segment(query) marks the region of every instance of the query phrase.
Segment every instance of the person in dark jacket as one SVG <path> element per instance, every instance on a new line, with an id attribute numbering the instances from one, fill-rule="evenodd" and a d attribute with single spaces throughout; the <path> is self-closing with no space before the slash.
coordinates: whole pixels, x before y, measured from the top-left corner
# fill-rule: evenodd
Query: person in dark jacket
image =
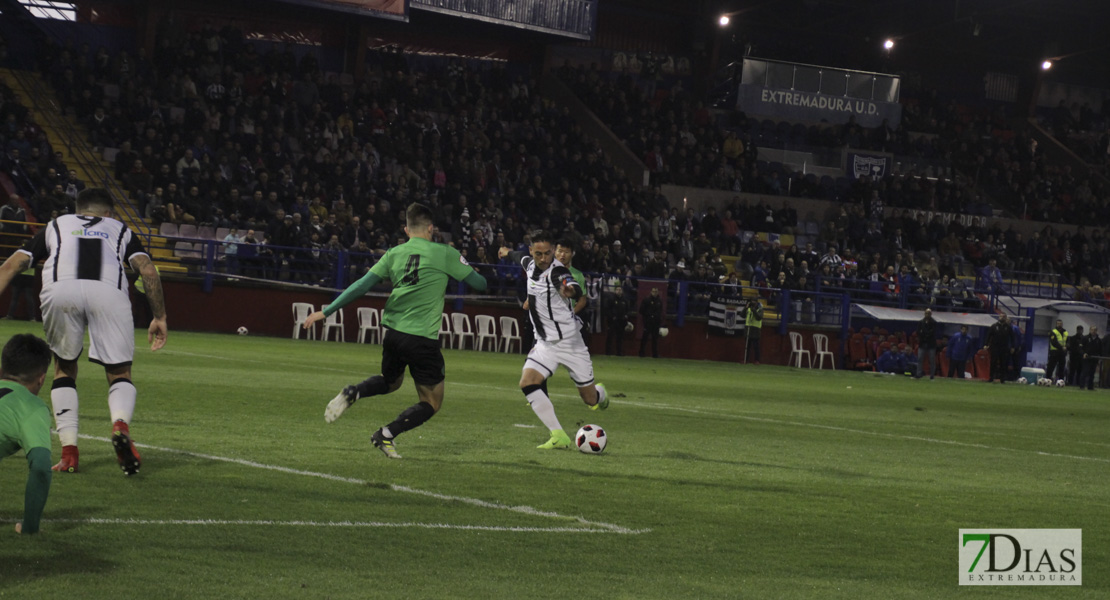
<path id="1" fill-rule="evenodd" d="M 968 335 L 968 325 L 961 325 L 960 332 L 950 337 L 948 342 L 947 349 L 950 365 L 948 376 L 950 378 L 955 377 L 963 379 L 966 368 L 966 364 L 972 355 L 974 344 L 972 338 Z"/>
<path id="2" fill-rule="evenodd" d="M 931 309 L 925 309 L 923 318 L 918 325 L 917 371 L 914 378 L 921 378 L 924 374 L 926 358 L 930 362 L 929 373 L 930 380 L 934 378 L 935 374 L 939 371 L 936 348 L 936 327 L 937 321 L 933 318 Z"/>
<path id="3" fill-rule="evenodd" d="M 1001 314 L 997 322 L 988 329 L 987 336 L 987 342 L 990 353 L 990 383 L 996 379 L 1001 383 L 1005 382 L 1008 367 L 1011 363 L 1013 350 L 1012 343 L 1012 332 L 1007 314 Z"/>
<path id="4" fill-rule="evenodd" d="M 1092 326 L 1089 333 L 1084 339 L 1082 344 L 1083 350 L 1083 368 L 1081 377 L 1079 387 L 1094 391 L 1094 375 L 1101 355 L 1102 343 L 1097 327 Z"/>
<path id="5" fill-rule="evenodd" d="M 1082 370 L 1084 331 L 1083 325 L 1077 325 L 1075 333 L 1067 340 L 1068 362 L 1067 385 L 1079 385 L 1079 381 Z"/>
<path id="6" fill-rule="evenodd" d="M 644 358 L 649 338 L 650 338 L 653 358 L 658 358 L 658 348 L 659 330 L 662 325 L 663 313 L 662 301 L 659 294 L 659 287 L 652 287 L 650 294 L 641 301 L 639 309 L 644 329 L 642 335 L 639 356 Z"/>
<path id="7" fill-rule="evenodd" d="M 623 356 L 623 341 L 629 321 L 628 317 L 629 305 L 624 295 L 622 286 L 618 284 L 605 297 L 607 304 L 604 309 L 607 327 L 606 344 L 606 354 L 610 355 L 614 353 L 619 356 Z"/>

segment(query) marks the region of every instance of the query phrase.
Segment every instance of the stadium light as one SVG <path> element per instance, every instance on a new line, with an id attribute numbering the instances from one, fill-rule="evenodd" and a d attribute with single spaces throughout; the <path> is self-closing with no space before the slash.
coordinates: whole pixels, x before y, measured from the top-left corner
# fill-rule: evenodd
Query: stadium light
<path id="1" fill-rule="evenodd" d="M 889 38 L 884 41 L 883 46 L 884 49 L 889 51 L 890 50 L 894 47 L 894 40 Z"/>
<path id="2" fill-rule="evenodd" d="M 1054 63 L 1050 60 L 1044 60 L 1041 65 L 1041 69 L 1046 71 L 1052 68 L 1053 64 Z"/>
<path id="3" fill-rule="evenodd" d="M 722 15 L 719 19 L 719 24 L 722 28 L 723 27 L 727 26 L 730 22 L 730 17 L 727 15 Z"/>

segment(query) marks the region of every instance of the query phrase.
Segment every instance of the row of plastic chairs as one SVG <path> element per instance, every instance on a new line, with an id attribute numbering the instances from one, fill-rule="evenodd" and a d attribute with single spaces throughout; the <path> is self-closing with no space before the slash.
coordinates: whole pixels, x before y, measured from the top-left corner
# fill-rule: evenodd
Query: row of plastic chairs
<path id="1" fill-rule="evenodd" d="M 494 317 L 487 315 L 477 315 L 473 318 L 477 329 L 472 328 L 469 315 L 459 312 L 450 314 L 442 313 L 439 336 L 442 346 L 446 348 L 465 349 L 468 340 L 472 349 L 481 351 L 487 348 L 491 351 L 511 352 L 514 344 L 519 352 L 523 348 L 518 322 L 514 317 L 500 316 L 500 337 L 497 332 L 498 327 Z"/>
<path id="2" fill-rule="evenodd" d="M 517 319 L 506 316 L 500 317 L 500 337 L 495 319 L 488 315 L 475 315 L 476 332 L 472 326 L 469 315 L 459 312 L 450 314 L 442 313 L 439 336 L 442 346 L 446 348 L 465 349 L 468 341 L 472 349 L 511 352 L 515 344 L 518 352 L 522 350 L 522 340 Z M 381 343 L 383 334 L 378 308 L 360 307 L 356 312 L 359 326 L 358 343 Z M 308 317 L 316 310 L 312 303 L 294 302 L 292 306 L 294 318 L 293 339 L 299 339 L 303 331 L 306 339 L 317 340 L 315 326 L 305 330 L 303 326 Z M 335 341 L 345 341 L 344 308 L 325 318 L 321 339 L 327 341 L 335 330 Z"/>
<path id="3" fill-rule="evenodd" d="M 178 237 L 191 239 L 223 241 L 230 232 L 230 229 L 222 227 L 218 228 L 204 225 L 199 226 L 190 224 L 177 224 L 165 222 L 160 225 L 159 234 L 166 237 Z"/>
<path id="4" fill-rule="evenodd" d="M 813 361 L 814 357 L 810 350 L 805 348 L 802 336 L 799 332 L 789 332 L 792 351 L 787 363 L 798 368 L 802 368 L 802 358 L 806 358 L 808 368 L 814 368 Z M 818 362 L 817 369 L 823 369 L 825 357 L 829 359 L 833 370 L 836 370 L 836 356 L 828 349 L 828 336 L 823 334 L 813 334 L 814 348 Z"/>
<path id="5" fill-rule="evenodd" d="M 359 326 L 358 343 L 381 343 L 383 333 L 381 327 L 379 310 L 374 308 L 363 307 L 356 310 Z M 302 327 L 308 317 L 315 311 L 315 307 L 310 303 L 294 302 L 292 306 L 294 318 L 293 339 L 300 339 L 300 335 L 304 331 L 305 339 L 317 340 L 315 325 L 306 330 Z M 325 318 L 321 339 L 327 341 L 334 330 L 336 341 L 345 341 L 345 331 L 344 308 Z"/>

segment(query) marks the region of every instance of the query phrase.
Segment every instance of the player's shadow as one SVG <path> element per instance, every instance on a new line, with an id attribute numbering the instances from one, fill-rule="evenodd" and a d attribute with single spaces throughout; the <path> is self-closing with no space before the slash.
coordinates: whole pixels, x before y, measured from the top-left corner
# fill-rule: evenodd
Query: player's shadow
<path id="1" fill-rule="evenodd" d="M 118 562 L 104 558 L 104 548 L 85 548 L 65 542 L 67 532 L 87 525 L 76 521 L 89 518 L 93 508 L 72 508 L 53 510 L 48 505 L 40 533 L 34 536 L 18 536 L 11 531 L 2 532 L 15 538 L 4 542 L 4 551 L 0 559 L 0 591 L 22 584 L 69 574 L 101 574 L 113 572 L 120 566 Z M 65 522 L 71 518 L 75 522 Z M 15 527 L 4 523 L 5 527 Z"/>

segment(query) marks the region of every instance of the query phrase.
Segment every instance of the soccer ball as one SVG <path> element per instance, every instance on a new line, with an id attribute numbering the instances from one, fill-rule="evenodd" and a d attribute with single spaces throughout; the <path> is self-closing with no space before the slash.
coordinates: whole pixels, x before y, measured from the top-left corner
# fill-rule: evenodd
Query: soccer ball
<path id="1" fill-rule="evenodd" d="M 1028 381 L 1026 377 L 1020 377 L 1017 381 L 1017 383 L 1022 384 L 1028 384 Z"/>
<path id="2" fill-rule="evenodd" d="M 600 426 L 589 424 L 579 429 L 575 437 L 575 444 L 581 452 L 588 454 L 599 454 L 604 450 L 607 444 L 607 436 L 604 430 Z"/>
<path id="3" fill-rule="evenodd" d="M 1052 380 L 1048 378 L 1042 377 L 1037 380 L 1037 385 L 1042 386 L 1048 386 L 1052 384 Z"/>
<path id="4" fill-rule="evenodd" d="M 635 329 L 635 325 L 631 322 L 627 322 L 625 326 L 625 332 L 631 333 Z"/>
<path id="5" fill-rule="evenodd" d="M 237 330 L 237 334 L 243 336 L 248 335 L 249 331 L 248 330 L 245 326 L 239 326 Z"/>
<path id="6" fill-rule="evenodd" d="M 669 333 L 669 329 L 665 327 L 660 327 L 658 333 L 660 337 L 666 337 Z"/>
<path id="7" fill-rule="evenodd" d="M 1058 379 L 1055 383 L 1056 387 L 1065 387 L 1066 383 L 1064 379 Z"/>

